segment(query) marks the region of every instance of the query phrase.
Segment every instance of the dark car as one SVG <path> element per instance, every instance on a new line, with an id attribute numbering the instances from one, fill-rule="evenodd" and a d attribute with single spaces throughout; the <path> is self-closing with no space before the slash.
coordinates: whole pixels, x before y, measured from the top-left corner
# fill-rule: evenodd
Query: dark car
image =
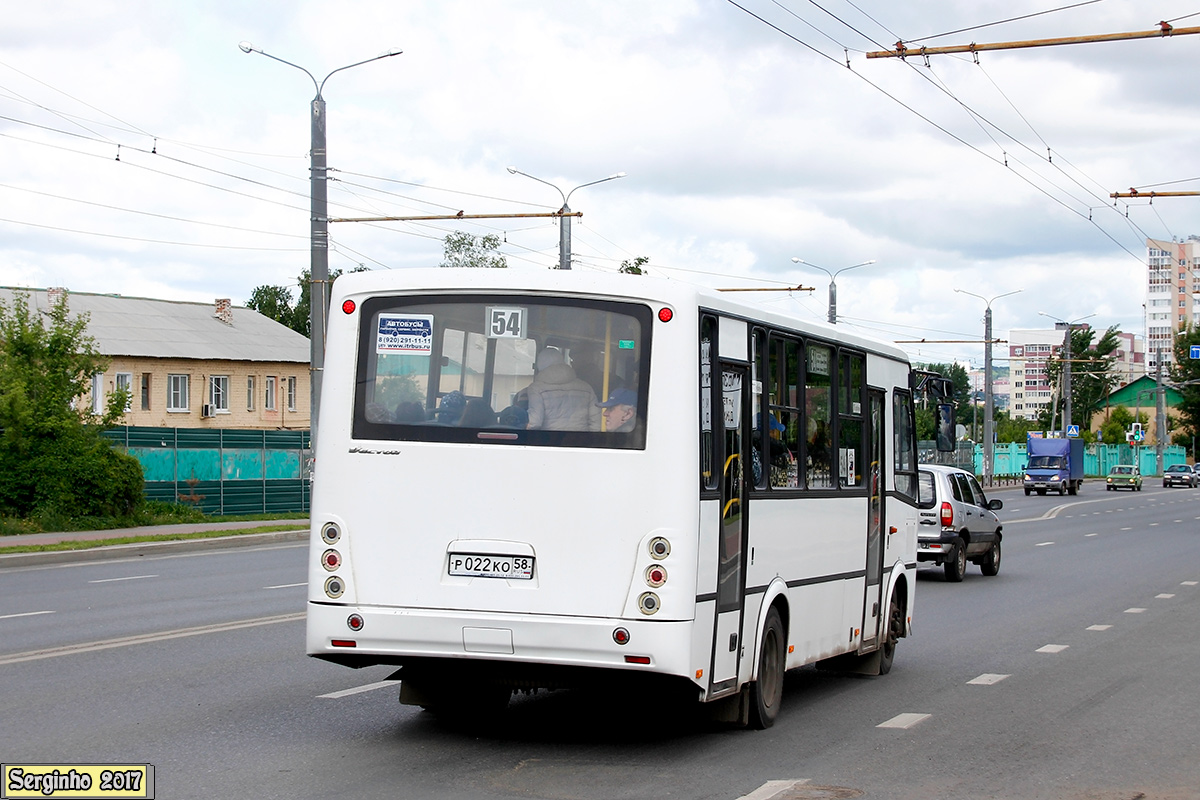
<path id="1" fill-rule="evenodd" d="M 1163 487 L 1178 486 L 1186 486 L 1193 489 L 1197 484 L 1197 476 L 1192 467 L 1186 464 L 1178 464 L 1167 467 L 1164 471 L 1163 480 Z"/>
<path id="2" fill-rule="evenodd" d="M 1001 559 L 1002 526 L 996 513 L 1003 505 L 999 499 L 988 500 L 974 475 L 959 468 L 930 464 L 920 466 L 918 476 L 919 496 L 918 561 L 931 561 L 943 567 L 946 579 L 952 582 L 962 581 L 968 560 L 978 565 L 985 576 L 995 576 L 998 572 Z"/>

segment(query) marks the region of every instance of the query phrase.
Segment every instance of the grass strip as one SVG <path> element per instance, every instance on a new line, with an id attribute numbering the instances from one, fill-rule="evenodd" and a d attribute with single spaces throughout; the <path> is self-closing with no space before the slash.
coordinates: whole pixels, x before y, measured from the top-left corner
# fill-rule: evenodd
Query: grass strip
<path id="1" fill-rule="evenodd" d="M 0 555 L 26 553 L 83 550 L 116 545 L 164 541 L 177 541 L 225 537 L 249 534 L 299 530 L 295 525 L 275 525 L 249 528 L 189 533 L 174 533 L 155 535 L 135 535 L 104 539 L 65 541 L 47 544 L 0 547 Z"/>

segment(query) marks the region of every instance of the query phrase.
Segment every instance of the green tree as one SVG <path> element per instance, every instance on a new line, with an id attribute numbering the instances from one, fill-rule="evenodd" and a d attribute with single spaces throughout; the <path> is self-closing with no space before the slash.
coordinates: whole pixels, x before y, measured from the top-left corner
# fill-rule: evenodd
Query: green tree
<path id="1" fill-rule="evenodd" d="M 1097 340 L 1096 329 L 1088 327 L 1074 327 L 1071 331 L 1071 387 L 1072 423 L 1080 425 L 1082 429 L 1090 430 L 1090 421 L 1096 413 L 1103 409 L 1106 399 L 1118 383 L 1118 377 L 1114 369 L 1119 342 L 1119 329 L 1112 325 Z M 1061 399 L 1061 383 L 1063 376 L 1063 363 L 1061 354 L 1047 361 L 1047 376 L 1051 385 L 1059 387 L 1058 394 Z M 1055 411 L 1052 404 L 1043 422 L 1046 428 L 1057 427 L 1049 417 Z"/>
<path id="2" fill-rule="evenodd" d="M 285 286 L 262 285 L 253 290 L 246 306 L 285 325 L 307 337 L 310 331 L 311 323 L 310 318 L 311 274 L 310 269 L 306 269 L 296 278 L 300 296 L 293 306 L 291 290 Z M 331 288 L 336 278 L 345 273 L 339 269 L 330 269 L 329 274 L 329 284 Z M 350 272 L 368 271 L 367 267 L 359 265 Z"/>
<path id="3" fill-rule="evenodd" d="M 129 513 L 142 500 L 143 478 L 139 461 L 114 449 L 100 434 L 103 429 L 119 422 L 130 396 L 126 389 L 110 393 L 104 413 L 97 414 L 77 401 L 89 392 L 92 376 L 107 369 L 107 362 L 86 332 L 88 315 L 70 316 L 66 298 L 44 312 L 31 307 L 27 293 L 16 293 L 11 306 L 0 302 L 0 512 L 23 516 L 115 516 Z"/>
<path id="4" fill-rule="evenodd" d="M 286 287 L 280 286 L 262 285 L 254 289 L 250 298 L 246 303 L 246 307 L 255 310 L 261 314 L 295 330 L 295 310 L 291 291 Z"/>
<path id="5" fill-rule="evenodd" d="M 638 256 L 631 260 L 623 260 L 618 273 L 642 275 L 647 273 L 646 266 L 650 261 L 649 257 L 642 256 Z"/>
<path id="6" fill-rule="evenodd" d="M 1172 383 L 1177 387 L 1182 397 L 1177 409 L 1181 425 L 1180 435 L 1190 438 L 1200 433 L 1200 360 L 1190 358 L 1190 348 L 1194 345 L 1200 345 L 1200 327 L 1192 325 L 1184 327 L 1176 334 L 1172 347 L 1173 361 L 1167 373 Z"/>
<path id="7" fill-rule="evenodd" d="M 486 234 L 480 237 L 461 231 L 448 233 L 444 242 L 444 257 L 440 266 L 450 268 L 456 267 L 477 268 L 507 268 L 506 256 L 495 252 L 501 245 L 501 239 L 494 234 Z"/>
<path id="8" fill-rule="evenodd" d="M 997 442 L 1015 443 L 1023 443 L 1027 441 L 1029 431 L 1034 429 L 1038 423 L 1021 418 L 1012 418 L 1006 410 L 994 411 L 994 427 Z"/>

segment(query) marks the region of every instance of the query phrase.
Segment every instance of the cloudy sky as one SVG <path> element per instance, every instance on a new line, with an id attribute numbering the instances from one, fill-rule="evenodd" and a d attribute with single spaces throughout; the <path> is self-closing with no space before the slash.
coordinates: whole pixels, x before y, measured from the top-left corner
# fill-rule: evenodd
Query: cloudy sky
<path id="1" fill-rule="evenodd" d="M 917 360 L 982 363 L 983 299 L 1021 290 L 993 303 L 995 332 L 1052 326 L 1037 312 L 1143 333 L 1145 239 L 1200 235 L 1200 198 L 1113 201 L 1114 190 L 1200 190 L 1199 99 L 1195 91 L 1197 36 L 1028 49 L 907 59 L 866 59 L 900 40 L 939 46 L 1151 30 L 1163 19 L 1181 28 L 1200 25 L 1197 0 L 582 0 L 234 1 L 66 0 L 13 7 L 0 31 L 0 284 L 209 302 L 223 296 L 242 304 L 258 284 L 292 284 L 309 262 L 308 106 L 315 85 L 302 71 L 237 47 L 241 40 L 317 75 L 398 48 L 404 54 L 337 73 L 326 83 L 331 216 L 505 214 L 554 210 L 562 204 L 556 189 L 506 171 L 509 164 L 565 190 L 622 171 L 627 177 L 578 190 L 571 198 L 576 269 L 615 271 L 623 260 L 646 255 L 653 275 L 717 286 L 814 287 L 755 296 L 811 319 L 825 319 L 829 276 L 791 261 L 796 257 L 831 270 L 874 260 L 837 278 L 839 323 L 886 340 L 967 340 L 903 345 Z M 463 223 L 334 223 L 331 268 L 437 266 L 447 232 L 496 233 L 513 269 L 546 269 L 558 261 L 556 221 L 532 218 Z"/>

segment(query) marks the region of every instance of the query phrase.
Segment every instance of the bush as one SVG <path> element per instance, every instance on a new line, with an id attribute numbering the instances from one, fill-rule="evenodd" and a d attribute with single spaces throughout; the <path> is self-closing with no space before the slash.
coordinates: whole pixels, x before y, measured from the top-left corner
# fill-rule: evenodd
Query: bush
<path id="1" fill-rule="evenodd" d="M 0 512 L 19 516 L 94 517 L 116 517 L 130 515 L 142 500 L 144 483 L 141 465 L 134 457 L 117 451 L 92 428 L 62 429 L 55 437 L 39 437 L 17 453 L 0 452 Z"/>

